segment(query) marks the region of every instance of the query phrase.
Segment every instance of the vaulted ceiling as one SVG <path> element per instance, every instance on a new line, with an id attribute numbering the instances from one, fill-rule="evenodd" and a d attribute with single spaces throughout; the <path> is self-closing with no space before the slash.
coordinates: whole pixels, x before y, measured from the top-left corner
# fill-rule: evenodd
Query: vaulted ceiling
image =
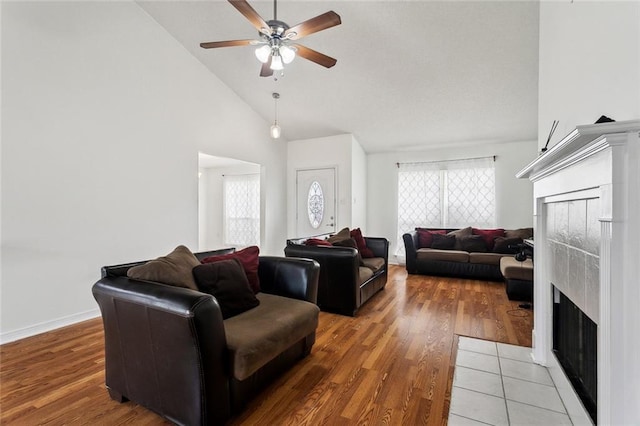
<path id="1" fill-rule="evenodd" d="M 537 139 L 538 25 L 538 2 L 450 1 L 278 1 L 278 18 L 292 26 L 332 9 L 341 16 L 342 24 L 303 38 L 299 43 L 338 59 L 334 68 L 327 69 L 299 57 L 285 67 L 285 75 L 277 79 L 259 77 L 260 64 L 255 57 L 252 46 L 224 48 L 206 50 L 199 47 L 199 42 L 254 38 L 259 36 L 250 23 L 227 1 L 142 1 L 137 3 L 214 74 L 268 122 L 274 118 L 273 91 L 281 94 L 277 112 L 284 136 L 289 141 L 352 133 L 367 152 L 410 150 L 473 143 L 499 143 Z M 273 18 L 273 2 L 248 0 L 265 21 Z"/>

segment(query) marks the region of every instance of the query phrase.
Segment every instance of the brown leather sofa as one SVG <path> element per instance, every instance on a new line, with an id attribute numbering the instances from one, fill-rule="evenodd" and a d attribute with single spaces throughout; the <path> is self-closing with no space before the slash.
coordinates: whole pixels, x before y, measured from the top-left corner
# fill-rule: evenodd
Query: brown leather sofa
<path id="1" fill-rule="evenodd" d="M 388 272 L 388 255 L 389 243 L 386 238 L 374 237 L 364 237 L 367 247 L 372 250 L 375 257 L 360 260 L 357 249 L 349 247 L 329 246 L 313 246 L 304 244 L 307 238 L 292 239 L 288 240 L 284 252 L 286 257 L 297 257 L 315 259 L 320 265 L 320 271 L 317 303 L 321 310 L 349 316 L 354 316 L 358 309 L 386 285 Z M 323 239 L 327 235 L 313 237 Z"/>
<path id="2" fill-rule="evenodd" d="M 92 288 L 93 294 L 100 307 L 104 324 L 106 385 L 112 399 L 121 402 L 130 400 L 148 408 L 176 424 L 189 425 L 223 424 L 263 387 L 301 358 L 309 354 L 314 343 L 319 311 L 316 302 L 319 265 L 313 260 L 260 256 L 258 270 L 261 292 L 256 295 L 261 305 L 224 321 L 218 304 L 214 296 L 189 289 L 130 279 L 126 275 L 129 268 L 145 262 L 102 267 L 102 277 Z M 209 256 L 227 253 L 234 250 L 195 253 L 199 260 Z"/>

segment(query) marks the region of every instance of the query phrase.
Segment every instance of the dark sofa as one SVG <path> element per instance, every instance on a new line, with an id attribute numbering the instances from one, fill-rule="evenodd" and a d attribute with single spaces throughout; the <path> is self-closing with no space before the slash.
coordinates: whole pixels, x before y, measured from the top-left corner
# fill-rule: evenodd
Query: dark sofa
<path id="1" fill-rule="evenodd" d="M 315 259 L 320 265 L 320 271 L 317 303 L 321 310 L 350 316 L 354 316 L 358 309 L 386 285 L 388 272 L 388 255 L 389 243 L 386 238 L 374 237 L 364 237 L 367 246 L 374 254 L 374 258 L 365 258 L 361 260 L 357 249 L 350 247 L 328 246 L 313 246 L 304 244 L 307 238 L 289 239 L 284 251 L 286 257 L 297 257 Z M 321 235 L 313 238 L 324 239 L 329 235 Z"/>
<path id="2" fill-rule="evenodd" d="M 515 251 L 508 250 L 504 253 L 499 253 L 488 251 L 469 251 L 461 249 L 441 249 L 426 247 L 421 247 L 418 230 L 442 231 L 446 233 L 459 232 L 461 229 L 425 228 L 419 228 L 403 235 L 406 259 L 406 271 L 411 274 L 418 274 L 456 277 L 497 281 L 505 280 L 500 270 L 500 258 L 507 256 L 513 257 Z M 517 230 L 508 230 L 504 233 L 512 240 L 522 240 L 522 238 L 531 238 L 533 234 L 532 228 L 522 228 Z"/>
<path id="3" fill-rule="evenodd" d="M 131 400 L 154 411 L 176 424 L 189 425 L 223 424 L 233 414 L 241 410 L 245 403 L 267 384 L 301 358 L 309 354 L 314 343 L 319 311 L 316 302 L 319 265 L 313 260 L 261 256 L 258 271 L 261 290 L 256 296 L 260 301 L 259 306 L 224 320 L 218 302 L 212 295 L 189 289 L 127 278 L 128 269 L 146 262 L 103 267 L 102 278 L 91 288 L 100 308 L 104 324 L 106 385 L 111 398 L 120 402 Z M 195 254 L 198 259 L 231 252 L 231 249 Z"/>

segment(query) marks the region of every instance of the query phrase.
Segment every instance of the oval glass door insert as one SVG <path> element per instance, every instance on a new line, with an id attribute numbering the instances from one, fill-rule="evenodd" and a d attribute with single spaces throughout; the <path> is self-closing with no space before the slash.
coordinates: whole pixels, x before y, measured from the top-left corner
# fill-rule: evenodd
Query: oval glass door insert
<path id="1" fill-rule="evenodd" d="M 315 229 L 319 228 L 323 218 L 324 212 L 324 198 L 322 188 L 319 182 L 313 181 L 309 187 L 308 198 L 308 215 L 309 221 L 311 226 Z"/>

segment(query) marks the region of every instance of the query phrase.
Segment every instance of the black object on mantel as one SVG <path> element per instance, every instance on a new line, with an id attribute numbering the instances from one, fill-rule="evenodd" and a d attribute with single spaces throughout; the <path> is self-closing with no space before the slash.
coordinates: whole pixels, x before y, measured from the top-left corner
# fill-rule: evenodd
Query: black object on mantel
<path id="1" fill-rule="evenodd" d="M 556 129 L 558 124 L 559 124 L 559 120 L 554 120 L 549 134 L 545 145 L 541 150 L 541 154 L 547 151 L 548 146 L 552 136 Z"/>
<path id="2" fill-rule="evenodd" d="M 593 124 L 597 124 L 611 122 L 615 122 L 615 120 L 603 115 L 599 116 L 601 117 Z"/>

